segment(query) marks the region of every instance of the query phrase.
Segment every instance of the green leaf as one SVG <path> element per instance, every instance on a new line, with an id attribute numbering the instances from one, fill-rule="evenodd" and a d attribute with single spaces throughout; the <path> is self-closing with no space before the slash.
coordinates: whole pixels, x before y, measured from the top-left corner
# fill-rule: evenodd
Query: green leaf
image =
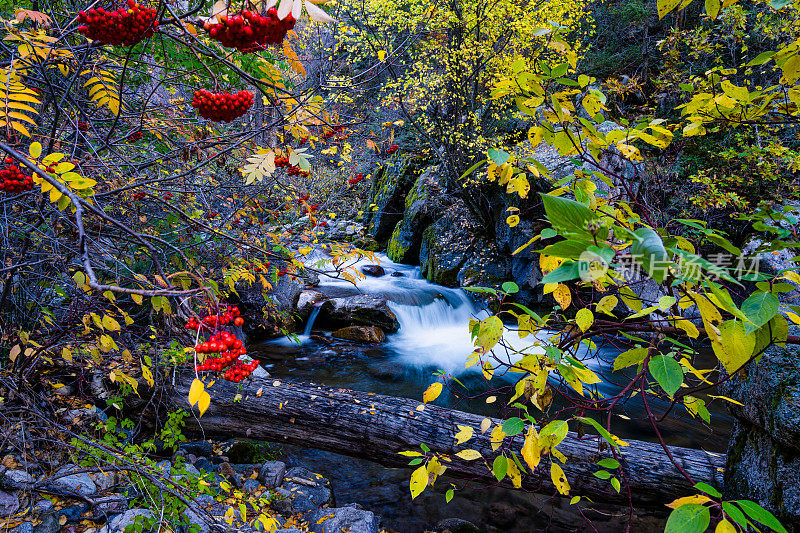
<path id="1" fill-rule="evenodd" d="M 508 469 L 508 465 L 506 457 L 501 455 L 494 459 L 492 471 L 497 480 L 500 481 L 505 478 Z"/>
<path id="2" fill-rule="evenodd" d="M 620 466 L 619 462 L 615 459 L 611 458 L 605 458 L 598 462 L 597 464 L 603 468 L 614 469 L 618 468 Z"/>
<path id="3" fill-rule="evenodd" d="M 573 280 L 580 277 L 579 264 L 576 262 L 566 261 L 558 267 L 544 276 L 540 281 L 540 284 L 556 283 Z"/>
<path id="4" fill-rule="evenodd" d="M 788 533 L 787 531 L 773 514 L 756 503 L 748 500 L 736 500 L 736 502 L 750 518 L 766 526 L 779 533 Z"/>
<path id="5" fill-rule="evenodd" d="M 668 518 L 664 533 L 704 533 L 710 524 L 710 512 L 708 508 L 699 504 L 684 504 L 672 511 Z"/>
<path id="6" fill-rule="evenodd" d="M 548 221 L 550 222 L 554 229 L 569 233 L 574 233 L 589 236 L 591 235 L 587 228 L 587 223 L 596 219 L 596 214 L 584 205 L 571 199 L 544 194 L 540 193 Z"/>
<path id="7" fill-rule="evenodd" d="M 744 328 L 747 334 L 758 329 L 769 322 L 778 312 L 780 305 L 778 298 L 773 294 L 765 292 L 762 292 L 753 294 L 742 303 L 741 311 L 753 324 L 745 324 Z"/>
<path id="8" fill-rule="evenodd" d="M 460 178 L 463 179 L 470 175 L 481 166 L 486 163 L 483 159 L 474 164 L 461 175 Z"/>
<path id="9" fill-rule="evenodd" d="M 733 520 L 743 528 L 747 528 L 748 521 L 743 512 L 731 502 L 722 502 L 722 507 L 725 514 Z"/>
<path id="10" fill-rule="evenodd" d="M 599 470 L 601 471 L 594 472 L 593 475 L 598 478 L 604 480 L 609 479 L 613 476 L 612 475 L 611 473 L 605 470 Z"/>
<path id="11" fill-rule="evenodd" d="M 503 423 L 502 428 L 503 432 L 508 436 L 514 436 L 520 434 L 524 429 L 524 422 L 519 417 L 513 417 L 508 419 Z"/>
<path id="12" fill-rule="evenodd" d="M 698 490 L 703 492 L 714 498 L 719 498 L 723 495 L 715 488 L 703 482 L 698 482 L 693 486 Z"/>
<path id="13" fill-rule="evenodd" d="M 583 422 L 593 426 L 604 439 L 613 447 L 618 448 L 619 446 L 611 433 L 610 433 L 602 426 L 598 422 L 591 418 L 587 417 L 575 417 L 579 420 Z"/>
<path id="14" fill-rule="evenodd" d="M 659 283 L 663 282 L 668 271 L 669 257 L 665 248 L 662 240 L 656 231 L 650 228 L 640 228 L 634 232 L 640 239 L 639 243 L 634 241 L 631 251 L 632 254 L 654 280 Z"/>
<path id="15" fill-rule="evenodd" d="M 489 149 L 488 154 L 489 158 L 496 164 L 499 166 L 507 162 L 510 157 L 509 153 L 503 150 L 499 149 Z"/>
<path id="16" fill-rule="evenodd" d="M 673 357 L 660 354 L 651 359 L 648 366 L 650 372 L 662 388 L 672 397 L 683 382 L 684 377 L 682 367 Z"/>
<path id="17" fill-rule="evenodd" d="M 511 281 L 507 281 L 502 284 L 502 289 L 505 293 L 510 294 L 514 294 L 518 292 L 519 292 L 519 288 L 517 284 L 516 283 Z"/>
<path id="18" fill-rule="evenodd" d="M 449 503 L 452 499 L 454 495 L 454 489 L 451 488 L 447 490 L 445 495 L 446 503 Z"/>
<path id="19" fill-rule="evenodd" d="M 587 241 L 563 240 L 553 244 L 549 245 L 539 252 L 545 255 L 568 259 L 578 259 L 582 253 L 586 251 L 591 244 L 591 242 Z"/>
<path id="20" fill-rule="evenodd" d="M 616 371 L 632 365 L 641 363 L 646 357 L 648 353 L 648 348 L 643 348 L 638 348 L 630 349 L 618 355 L 614 362 L 613 369 Z"/>

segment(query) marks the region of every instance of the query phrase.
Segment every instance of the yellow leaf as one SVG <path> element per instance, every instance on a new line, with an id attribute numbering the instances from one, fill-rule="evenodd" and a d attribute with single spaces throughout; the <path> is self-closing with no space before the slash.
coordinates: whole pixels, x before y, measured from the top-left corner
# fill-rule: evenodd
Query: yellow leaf
<path id="1" fill-rule="evenodd" d="M 11 350 L 9 354 L 9 358 L 11 362 L 14 362 L 22 350 L 20 345 L 15 345 Z"/>
<path id="2" fill-rule="evenodd" d="M 462 451 L 456 453 L 456 456 L 466 461 L 470 461 L 482 458 L 482 456 L 477 450 L 471 449 L 460 450 Z"/>
<path id="3" fill-rule="evenodd" d="M 674 501 L 665 505 L 668 507 L 674 509 L 681 506 L 685 504 L 703 504 L 711 501 L 710 497 L 700 494 L 695 494 L 697 495 L 688 496 L 675 499 Z"/>
<path id="4" fill-rule="evenodd" d="M 201 418 L 210 405 L 210 396 L 207 392 L 203 392 L 200 397 L 197 404 L 199 412 Z"/>
<path id="5" fill-rule="evenodd" d="M 204 391 L 204 385 L 202 381 L 198 379 L 194 379 L 190 388 L 188 396 L 188 400 L 191 405 L 195 405 Z"/>
<path id="6" fill-rule="evenodd" d="M 410 481 L 410 489 L 412 500 L 424 491 L 428 484 L 428 472 L 426 466 L 422 465 L 412 473 Z"/>
<path id="7" fill-rule="evenodd" d="M 512 485 L 516 488 L 521 488 L 521 483 L 522 479 L 521 474 L 516 464 L 513 460 L 507 460 L 507 476 L 511 479 Z"/>
<path id="8" fill-rule="evenodd" d="M 486 432 L 489 428 L 491 425 L 491 420 L 488 418 L 484 418 L 481 423 L 480 429 L 482 434 Z"/>
<path id="9" fill-rule="evenodd" d="M 491 431 L 491 444 L 493 451 L 496 451 L 502 443 L 504 438 L 506 435 L 503 430 L 502 425 L 498 425 Z"/>
<path id="10" fill-rule="evenodd" d="M 430 402 L 435 400 L 441 394 L 443 387 L 442 383 L 438 382 L 431 384 L 423 394 L 423 402 L 426 404 Z"/>
<path id="11" fill-rule="evenodd" d="M 143 299 L 142 295 L 136 294 L 131 294 L 131 298 L 133 299 L 136 304 L 141 305 L 143 301 Z"/>
<path id="12" fill-rule="evenodd" d="M 553 292 L 553 296 L 562 308 L 563 309 L 567 309 L 571 302 L 571 294 L 569 289 L 566 285 L 562 284 L 558 284 Z"/>
<path id="13" fill-rule="evenodd" d="M 514 227 L 518 225 L 520 221 L 520 217 L 517 215 L 509 215 L 511 216 L 507 217 L 506 222 L 508 226 L 513 228 Z"/>
<path id="14" fill-rule="evenodd" d="M 583 332 L 587 331 L 593 323 L 594 317 L 593 313 L 589 309 L 583 308 L 577 312 L 575 320 L 577 325 Z"/>
<path id="15" fill-rule="evenodd" d="M 457 425 L 459 431 L 455 434 L 456 444 L 460 444 L 464 443 L 468 441 L 473 437 L 474 431 L 473 427 L 462 425 Z"/>
<path id="16" fill-rule="evenodd" d="M 386 51 L 384 50 L 379 50 L 377 53 L 379 61 L 384 61 L 386 57 Z"/>
<path id="17" fill-rule="evenodd" d="M 737 531 L 736 527 L 732 523 L 726 519 L 724 519 L 720 522 L 719 522 L 715 529 L 715 533 L 736 533 Z"/>
<path id="18" fill-rule="evenodd" d="M 484 376 L 486 380 L 491 380 L 493 376 L 493 368 L 490 362 L 486 361 L 483 366 L 482 371 Z"/>
<path id="19" fill-rule="evenodd" d="M 527 432 L 521 452 L 524 460 L 532 471 L 536 468 L 540 461 L 541 457 L 541 451 L 539 447 L 537 431 L 532 425 Z"/>
<path id="20" fill-rule="evenodd" d="M 110 331 L 118 331 L 121 329 L 119 323 L 113 318 L 107 315 L 105 315 L 102 320 L 102 324 L 104 328 Z"/>
<path id="21" fill-rule="evenodd" d="M 42 150 L 42 145 L 38 142 L 32 142 L 29 148 L 29 152 L 31 156 L 32 159 L 38 159 L 41 154 Z"/>
<path id="22" fill-rule="evenodd" d="M 551 466 L 551 479 L 556 488 L 560 494 L 564 495 L 568 495 L 570 490 L 570 486 L 562 469 L 559 465 L 552 461 Z"/>

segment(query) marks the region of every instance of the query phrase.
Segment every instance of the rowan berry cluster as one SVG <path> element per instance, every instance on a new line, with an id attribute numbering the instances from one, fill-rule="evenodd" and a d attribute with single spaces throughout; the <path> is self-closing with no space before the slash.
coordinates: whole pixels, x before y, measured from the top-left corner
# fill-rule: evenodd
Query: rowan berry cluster
<path id="1" fill-rule="evenodd" d="M 288 157 L 277 157 L 275 160 L 275 164 L 276 168 L 287 167 L 287 174 L 291 176 L 301 175 L 302 176 L 308 176 L 309 172 L 302 170 L 299 166 L 291 165 Z"/>
<path id="2" fill-rule="evenodd" d="M 127 0 L 127 7 L 121 7 L 114 11 L 107 11 L 102 7 L 79 12 L 78 19 L 81 24 L 77 30 L 90 39 L 106 44 L 132 46 L 153 35 L 158 26 L 156 18 L 156 9 L 144 7 L 133 0 Z"/>
<path id="3" fill-rule="evenodd" d="M 394 153 L 399 149 L 399 145 L 395 144 L 393 144 L 386 150 L 386 154 L 390 155 Z"/>
<path id="4" fill-rule="evenodd" d="M 350 184 L 354 184 L 358 183 L 364 179 L 364 175 L 363 173 L 359 173 L 354 177 L 348 180 L 349 185 Z"/>
<path id="5" fill-rule="evenodd" d="M 32 177 L 24 174 L 17 166 L 12 164 L 14 160 L 10 157 L 6 157 L 4 161 L 7 166 L 0 171 L 0 191 L 8 193 L 14 194 L 31 190 L 33 185 Z"/>
<path id="6" fill-rule="evenodd" d="M 283 41 L 288 31 L 294 28 L 295 20 L 290 13 L 282 20 L 278 18 L 277 11 L 274 7 L 267 10 L 267 15 L 263 16 L 256 12 L 245 10 L 233 15 L 222 15 L 218 17 L 219 23 L 215 24 L 208 21 L 203 25 L 210 37 L 226 47 L 235 48 L 244 54 L 263 50 L 269 45 L 276 45 Z"/>
<path id="7" fill-rule="evenodd" d="M 249 109 L 253 102 L 253 95 L 250 91 L 242 90 L 235 94 L 227 92 L 223 93 L 212 93 L 204 89 L 201 89 L 194 92 L 194 96 L 192 102 L 192 106 L 196 108 L 201 117 L 216 122 L 229 122 L 245 114 Z"/>
<path id="8" fill-rule="evenodd" d="M 218 331 L 209 336 L 207 340 L 200 342 L 193 347 L 197 354 L 215 354 L 211 357 L 207 357 L 202 363 L 196 365 L 195 370 L 199 372 L 221 372 L 225 370 L 222 378 L 229 381 L 240 382 L 251 374 L 259 365 L 258 361 L 245 362 L 240 360 L 241 356 L 247 353 L 242 341 L 229 331 L 220 330 L 221 327 L 232 325 L 240 327 L 244 324 L 244 320 L 240 315 L 238 308 L 234 306 L 228 306 L 224 312 L 215 314 L 209 314 L 199 321 L 195 317 L 190 318 L 185 327 L 190 330 L 201 331 Z"/>

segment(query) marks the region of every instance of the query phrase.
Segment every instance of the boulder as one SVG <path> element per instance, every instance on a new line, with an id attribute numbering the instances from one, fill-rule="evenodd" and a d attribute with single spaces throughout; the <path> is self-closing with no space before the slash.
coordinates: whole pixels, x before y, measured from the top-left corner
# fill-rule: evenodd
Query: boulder
<path id="1" fill-rule="evenodd" d="M 440 521 L 432 530 L 436 533 L 484 533 L 481 529 L 471 522 L 457 518 L 449 518 Z"/>
<path id="2" fill-rule="evenodd" d="M 35 533 L 35 528 L 31 522 L 24 522 L 16 528 L 11 530 L 12 533 Z"/>
<path id="3" fill-rule="evenodd" d="M 184 451 L 188 454 L 192 454 L 198 457 L 207 457 L 212 456 L 214 451 L 211 443 L 207 441 L 191 441 L 179 445 L 179 449 Z"/>
<path id="4" fill-rule="evenodd" d="M 378 521 L 373 512 L 359 509 L 353 506 L 347 506 L 339 508 L 319 509 L 306 514 L 305 518 L 309 523 L 309 531 L 315 533 L 339 533 L 345 531 L 349 533 L 379 533 Z"/>
<path id="5" fill-rule="evenodd" d="M 279 486 L 282 484 L 286 471 L 286 467 L 285 463 L 278 461 L 269 461 L 264 463 L 258 475 L 258 479 L 266 488 L 271 489 Z"/>
<path id="6" fill-rule="evenodd" d="M 303 290 L 300 294 L 296 306 L 296 313 L 299 319 L 304 322 L 308 319 L 313 309 L 327 300 L 327 297 L 323 294 L 315 290 Z"/>
<path id="7" fill-rule="evenodd" d="M 19 469 L 15 470 L 7 470 L 0 478 L 0 488 L 7 490 L 22 490 L 30 488 L 36 481 L 34 477 L 26 471 Z"/>
<path id="8" fill-rule="evenodd" d="M 323 304 L 319 318 L 320 322 L 335 327 L 358 325 L 371 326 L 377 326 L 387 332 L 394 332 L 398 330 L 399 324 L 397 318 L 388 306 L 385 299 L 377 296 L 369 295 L 359 295 L 350 297 L 334 298 Z"/>
<path id="9" fill-rule="evenodd" d="M 394 158 L 390 162 L 375 171 L 370 191 L 370 203 L 375 205 L 374 210 L 370 211 L 367 220 L 367 233 L 380 243 L 387 242 L 396 226 L 402 218 L 405 205 L 405 197 L 413 185 L 420 170 L 413 156 L 404 155 Z"/>
<path id="10" fill-rule="evenodd" d="M 34 529 L 34 533 L 56 533 L 61 530 L 61 526 L 53 513 L 51 513 L 43 516 L 40 523 Z"/>
<path id="11" fill-rule="evenodd" d="M 8 493 L 0 490 L 0 517 L 6 517 L 16 513 L 20 508 L 20 502 L 16 495 L 12 493 Z"/>
<path id="12" fill-rule="evenodd" d="M 439 166 L 433 166 L 426 169 L 417 179 L 405 199 L 403 217 L 401 221 L 395 226 L 387 246 L 387 253 L 392 261 L 404 263 L 416 263 L 421 245 L 423 231 L 439 217 L 444 210 L 452 201 L 443 191 L 440 181 Z"/>
<path id="13" fill-rule="evenodd" d="M 455 204 L 439 219 L 424 231 L 420 248 L 419 261 L 422 275 L 431 282 L 447 286 L 453 287 L 458 285 L 458 274 L 469 256 L 474 240 L 469 224 L 465 206 L 460 201 Z"/>
<path id="14" fill-rule="evenodd" d="M 275 492 L 284 497 L 274 501 L 273 508 L 280 513 L 287 514 L 305 513 L 326 506 L 333 504 L 333 494 L 330 487 L 330 482 L 325 478 L 314 473 L 303 467 L 295 467 L 288 470 L 285 475 L 283 485 Z"/>
<path id="15" fill-rule="evenodd" d="M 243 332 L 247 335 L 248 339 L 255 342 L 284 335 L 281 330 L 294 331 L 298 325 L 292 316 L 305 283 L 301 278 L 287 275 L 279 277 L 271 291 L 267 292 L 259 281 L 252 282 L 246 281 L 241 281 L 235 285 L 236 292 L 231 295 L 230 303 L 237 305 L 244 320 Z M 286 268 L 284 262 L 272 262 L 278 268 Z"/>
<path id="16" fill-rule="evenodd" d="M 382 329 L 376 326 L 346 326 L 348 327 L 341 328 L 333 332 L 332 336 L 336 338 L 358 342 L 375 343 L 381 343 L 386 341 L 386 336 Z"/>
<path id="17" fill-rule="evenodd" d="M 125 533 L 125 529 L 136 522 L 138 517 L 142 517 L 140 520 L 156 518 L 153 512 L 147 509 L 131 509 L 114 517 L 104 526 L 100 529 L 100 533 Z"/>
<path id="18" fill-rule="evenodd" d="M 362 273 L 368 276 L 375 277 L 381 277 L 386 274 L 385 270 L 382 266 L 378 265 L 365 265 L 360 268 Z"/>
<path id="19" fill-rule="evenodd" d="M 82 473 L 70 474 L 77 469 L 72 466 L 65 466 L 58 471 L 52 480 L 51 483 L 57 490 L 75 494 L 79 494 L 85 496 L 91 496 L 97 492 L 97 488 L 89 473 Z"/>
<path id="20" fill-rule="evenodd" d="M 800 360 L 795 352 L 774 346 L 766 350 L 758 364 L 751 364 L 747 373 L 740 373 L 727 385 L 725 393 L 744 405 L 728 404 L 735 420 L 729 444 L 725 474 L 725 499 L 748 499 L 756 502 L 772 512 L 785 524 L 800 525 Z"/>

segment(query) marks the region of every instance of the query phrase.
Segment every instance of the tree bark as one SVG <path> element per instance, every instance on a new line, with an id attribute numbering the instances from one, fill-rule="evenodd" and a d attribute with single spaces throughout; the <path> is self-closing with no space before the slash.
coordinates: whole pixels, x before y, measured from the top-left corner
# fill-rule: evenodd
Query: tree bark
<path id="1" fill-rule="evenodd" d="M 202 418 L 187 419 L 187 429 L 203 432 L 204 436 L 240 437 L 293 444 L 371 460 L 389 467 L 408 467 L 409 458 L 397 454 L 405 450 L 420 451 L 420 445 L 425 444 L 434 452 L 450 456 L 451 462 L 443 461 L 448 475 L 488 483 L 497 483 L 484 460 L 465 461 L 455 456 L 456 452 L 468 448 L 478 450 L 490 463 L 498 453 L 491 450 L 489 432 L 480 433 L 483 416 L 427 405 L 415 400 L 268 378 L 248 380 L 239 388 L 230 382 L 219 380 L 209 389 L 212 399 L 210 406 Z M 669 460 L 660 444 L 627 439 L 630 446 L 619 448 L 633 504 L 643 506 L 662 506 L 676 498 L 696 492 Z M 616 493 L 607 480 L 600 480 L 592 474 L 598 470 L 597 461 L 611 456 L 610 447 L 599 437 L 571 432 L 558 448 L 568 459 L 562 467 L 572 488 L 570 494 L 585 496 L 599 502 L 628 504 L 628 496 L 624 479 L 621 493 Z M 695 482 L 703 481 L 721 489 L 725 456 L 692 449 L 670 446 L 670 453 Z M 555 489 L 550 479 L 550 455 L 545 455 L 534 473 L 523 476 L 522 488 L 529 491 L 553 493 Z M 178 406 L 187 407 L 188 390 L 194 375 L 186 373 L 172 389 L 173 402 Z M 454 445 L 458 424 L 474 428 L 474 437 L 464 445 Z M 510 446 L 521 460 L 522 435 L 517 435 Z M 502 420 L 492 419 L 492 427 Z"/>

